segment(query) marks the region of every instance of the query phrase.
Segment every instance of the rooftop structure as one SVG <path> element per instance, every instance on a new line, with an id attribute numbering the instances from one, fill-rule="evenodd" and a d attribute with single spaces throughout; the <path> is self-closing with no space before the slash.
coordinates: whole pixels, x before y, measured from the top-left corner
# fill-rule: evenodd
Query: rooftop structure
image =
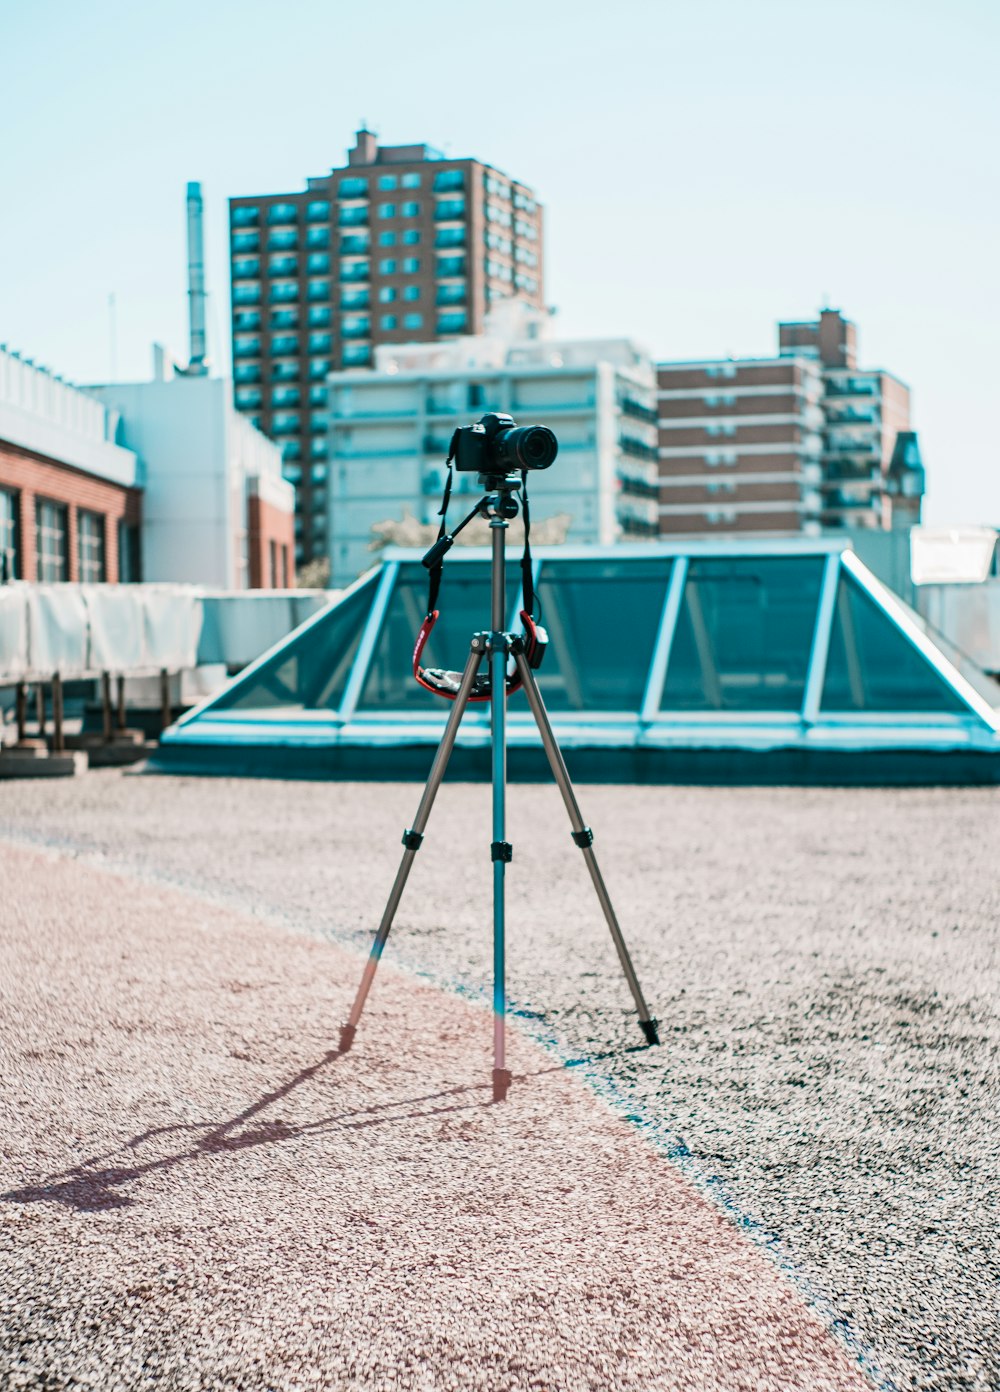
<path id="1" fill-rule="evenodd" d="M 307 182 L 306 190 L 230 199 L 233 353 L 236 406 L 281 444 L 286 459 L 308 464 L 323 458 L 327 372 L 372 365 L 378 345 L 444 339 L 482 331 L 487 311 L 498 301 L 513 298 L 541 308 L 544 302 L 542 212 L 532 189 L 479 160 L 446 158 L 428 145 L 380 146 L 373 132 L 361 129 L 345 164 Z M 307 471 L 299 496 L 302 525 L 296 546 L 299 561 L 323 551 L 325 540 L 312 525 L 322 501 L 314 501 Z"/>
<path id="2" fill-rule="evenodd" d="M 874 577 L 842 540 L 831 538 L 544 549 L 537 558 L 536 589 L 551 643 L 537 677 L 559 740 L 568 751 L 571 773 L 616 781 L 829 782 L 1000 782 L 1000 724 L 986 684 L 968 680 L 928 637 L 919 619 Z M 382 565 L 165 735 L 160 756 L 166 768 L 335 776 L 424 774 L 446 718 L 445 703 L 424 691 L 411 677 L 411 647 L 425 607 L 426 573 L 413 551 L 389 551 Z M 439 620 L 422 659 L 431 667 L 461 668 L 471 634 L 488 621 L 489 565 L 484 551 L 453 552 L 447 563 Z M 512 776 L 534 777 L 546 767 L 535 728 L 521 695 L 511 701 L 508 727 Z M 489 716 L 470 709 L 461 724 L 453 770 L 479 777 L 488 771 Z M 507 621 L 515 627 L 520 598 L 512 570 Z"/>

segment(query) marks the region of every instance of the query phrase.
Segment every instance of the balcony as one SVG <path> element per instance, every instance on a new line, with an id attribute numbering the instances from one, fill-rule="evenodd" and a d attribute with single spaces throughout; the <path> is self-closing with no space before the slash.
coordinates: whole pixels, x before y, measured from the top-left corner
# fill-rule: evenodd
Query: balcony
<path id="1" fill-rule="evenodd" d="M 440 199 L 435 206 L 434 215 L 435 221 L 455 220 L 464 218 L 466 206 L 464 198 L 455 198 L 453 199 Z"/>
<path id="2" fill-rule="evenodd" d="M 370 278 L 370 263 L 367 261 L 342 263 L 340 270 L 340 282 L 345 283 L 367 282 Z"/>
<path id="3" fill-rule="evenodd" d="M 619 401 L 619 407 L 623 415 L 654 425 L 658 423 L 658 414 L 656 408 L 644 404 L 632 397 L 622 397 Z"/>
<path id="4" fill-rule="evenodd" d="M 658 482 L 635 476 L 619 475 L 620 490 L 622 494 L 631 497 L 658 501 L 659 495 L 659 486 Z"/>
<path id="5" fill-rule="evenodd" d="M 338 216 L 338 225 L 342 227 L 367 226 L 369 222 L 369 210 L 367 206 L 351 206 L 340 208 Z"/>
<path id="6" fill-rule="evenodd" d="M 827 397 L 861 396 L 861 395 L 874 396 L 878 394 L 876 383 L 863 379 L 829 379 L 826 383 L 826 389 L 825 393 Z"/>
<path id="7" fill-rule="evenodd" d="M 656 446 L 623 434 L 619 439 L 619 447 L 623 453 L 631 457 L 648 461 L 656 461 L 658 457 L 658 451 Z"/>

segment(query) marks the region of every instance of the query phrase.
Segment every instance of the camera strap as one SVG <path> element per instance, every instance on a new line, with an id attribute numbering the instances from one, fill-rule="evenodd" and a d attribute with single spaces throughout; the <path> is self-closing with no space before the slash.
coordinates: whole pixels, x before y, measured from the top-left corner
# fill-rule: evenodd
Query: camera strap
<path id="1" fill-rule="evenodd" d="M 447 513 L 451 494 L 454 475 L 454 462 L 457 442 L 458 430 L 453 433 L 446 462 L 447 473 L 441 506 L 438 513 L 441 519 L 436 543 L 442 542 L 447 533 Z M 444 551 L 429 572 L 429 583 L 427 613 L 428 617 L 435 611 L 443 572 Z"/>

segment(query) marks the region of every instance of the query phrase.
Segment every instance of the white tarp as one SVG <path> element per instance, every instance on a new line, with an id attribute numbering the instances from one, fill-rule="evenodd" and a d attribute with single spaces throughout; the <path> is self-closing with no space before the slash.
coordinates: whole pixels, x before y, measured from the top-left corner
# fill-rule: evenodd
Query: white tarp
<path id="1" fill-rule="evenodd" d="M 199 589 L 177 585 L 136 585 L 110 586 L 16 582 L 0 587 L 0 682 L 51 678 L 57 672 L 65 679 L 95 676 L 104 671 L 124 675 L 189 669 L 198 665 L 198 648 L 203 616 Z"/>

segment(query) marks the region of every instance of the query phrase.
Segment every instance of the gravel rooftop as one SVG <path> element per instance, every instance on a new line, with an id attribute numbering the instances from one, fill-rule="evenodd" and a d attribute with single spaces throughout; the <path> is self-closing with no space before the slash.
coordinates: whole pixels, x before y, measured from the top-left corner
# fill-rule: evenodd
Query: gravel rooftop
<path id="1" fill-rule="evenodd" d="M 606 930 L 554 788 L 511 788 L 508 948 L 514 1082 L 507 1104 L 490 1106 L 490 945 L 489 788 L 444 785 L 352 1053 L 337 1058 L 335 1046 L 416 805 L 419 787 L 143 777 L 109 770 L 62 782 L 7 784 L 0 807 L 0 1191 L 0 1387 L 120 1389 L 477 1388 L 500 1389 L 909 1389 L 980 1392 L 1000 1386 L 997 942 L 1000 790 L 839 790 L 580 787 L 580 799 L 644 987 L 661 1021 L 662 1048 L 644 1049 Z"/>

